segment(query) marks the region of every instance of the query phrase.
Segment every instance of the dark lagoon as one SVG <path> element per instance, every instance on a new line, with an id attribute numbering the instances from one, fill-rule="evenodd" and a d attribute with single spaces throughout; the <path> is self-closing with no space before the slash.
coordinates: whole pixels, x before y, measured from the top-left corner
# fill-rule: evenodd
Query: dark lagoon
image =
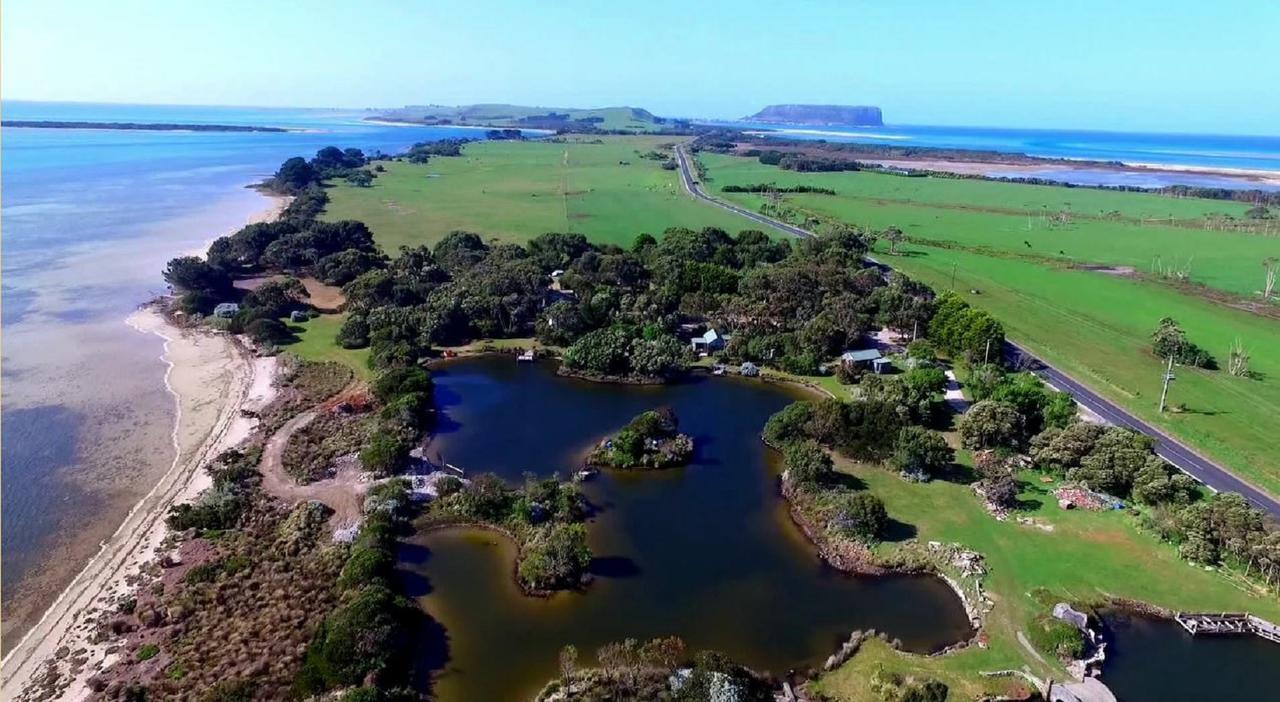
<path id="1" fill-rule="evenodd" d="M 596 578 L 586 591 L 542 599 L 523 596 L 512 580 L 514 546 L 495 534 L 459 529 L 418 535 L 402 548 L 402 573 L 407 587 L 434 621 L 422 634 L 420 660 L 433 674 L 435 692 L 440 700 L 506 700 L 532 697 L 556 672 L 558 650 L 572 643 L 586 659 L 602 644 L 628 637 L 681 636 L 692 649 L 716 648 L 753 667 L 778 673 L 822 662 L 853 629 L 875 628 L 899 639 L 912 651 L 934 651 L 970 636 L 970 625 L 959 600 L 943 581 L 930 577 L 852 577 L 826 566 L 790 520 L 777 488 L 777 458 L 757 438 L 768 416 L 796 398 L 793 392 L 751 380 L 703 377 L 675 386 L 647 387 L 594 384 L 555 376 L 552 363 L 517 364 L 508 357 L 488 357 L 452 363 L 436 371 L 437 398 L 445 417 L 430 450 L 471 473 L 490 471 L 517 482 L 524 472 L 565 474 L 579 465 L 583 449 L 646 409 L 668 404 L 678 413 L 683 431 L 695 437 L 695 461 L 686 468 L 648 474 L 606 473 L 584 483 L 584 492 L 599 511 L 589 526 Z"/>
<path id="2" fill-rule="evenodd" d="M 1192 637 L 1175 621 L 1110 610 L 1103 617 L 1107 628 L 1108 658 L 1101 677 L 1121 701 L 1129 702 L 1188 702 L 1204 700 L 1280 700 L 1280 645 L 1255 636 L 1223 637 Z"/>

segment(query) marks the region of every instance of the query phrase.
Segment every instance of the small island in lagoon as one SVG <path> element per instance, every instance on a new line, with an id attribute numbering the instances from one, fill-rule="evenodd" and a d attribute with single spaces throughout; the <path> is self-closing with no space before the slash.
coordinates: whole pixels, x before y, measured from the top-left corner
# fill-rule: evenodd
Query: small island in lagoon
<path id="1" fill-rule="evenodd" d="M 625 469 L 661 469 L 686 465 L 692 457 L 694 445 L 692 437 L 678 432 L 678 419 L 671 407 L 661 407 L 656 410 L 644 412 L 637 416 L 616 434 L 602 441 L 586 459 L 586 466 Z"/>

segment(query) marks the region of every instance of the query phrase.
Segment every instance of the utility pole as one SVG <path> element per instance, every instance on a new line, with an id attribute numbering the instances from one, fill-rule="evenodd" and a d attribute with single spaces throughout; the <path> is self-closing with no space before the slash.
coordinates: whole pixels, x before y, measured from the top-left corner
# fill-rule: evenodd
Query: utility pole
<path id="1" fill-rule="evenodd" d="M 1163 376 L 1162 391 L 1160 400 L 1159 411 L 1161 414 L 1165 411 L 1167 395 L 1170 382 L 1175 379 L 1172 369 L 1173 360 L 1173 356 L 1169 355 L 1166 371 Z"/>

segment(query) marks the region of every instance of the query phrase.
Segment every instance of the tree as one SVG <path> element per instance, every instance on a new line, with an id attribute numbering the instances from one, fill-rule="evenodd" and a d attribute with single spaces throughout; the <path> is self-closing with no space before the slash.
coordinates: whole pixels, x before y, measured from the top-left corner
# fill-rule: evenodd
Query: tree
<path id="1" fill-rule="evenodd" d="M 1241 341 L 1238 337 L 1231 346 L 1229 354 L 1228 372 L 1232 375 L 1238 377 L 1251 377 L 1253 374 L 1249 367 L 1249 362 L 1250 358 L 1249 354 L 1244 348 Z"/>
<path id="2" fill-rule="evenodd" d="M 210 265 L 198 257 L 191 256 L 171 258 L 162 274 L 165 281 L 176 289 L 208 296 L 216 296 L 228 293 L 231 288 L 231 277 L 224 271 Z"/>
<path id="3" fill-rule="evenodd" d="M 812 440 L 791 442 L 784 449 L 784 461 L 787 477 L 795 486 L 806 487 L 820 483 L 828 479 L 834 473 L 832 459 L 822 447 Z"/>
<path id="4" fill-rule="evenodd" d="M 577 648 L 570 644 L 564 646 L 561 650 L 559 656 L 559 662 L 561 680 L 568 681 L 574 677 L 577 669 L 578 653 Z"/>
<path id="5" fill-rule="evenodd" d="M 972 405 L 959 421 L 959 430 L 963 445 L 968 449 L 1006 448 L 1016 448 L 1021 444 L 1023 436 L 1024 418 L 1013 405 L 995 400 L 983 400 Z"/>
<path id="6" fill-rule="evenodd" d="M 1274 290 L 1277 277 L 1277 271 L 1280 266 L 1280 260 L 1275 257 L 1267 257 L 1262 263 L 1264 270 L 1264 284 L 1262 294 L 1265 301 L 1271 298 L 1273 289 Z"/>
<path id="7" fill-rule="evenodd" d="M 954 453 L 941 434 L 917 426 L 908 426 L 899 431 L 894 444 L 894 451 L 889 462 L 893 468 L 909 476 L 926 480 L 941 473 L 950 465 L 954 458 Z"/>
<path id="8" fill-rule="evenodd" d="M 1064 476 L 1069 469 L 1079 466 L 1081 461 L 1089 454 L 1106 429 L 1100 425 L 1078 420 L 1061 429 L 1051 427 L 1032 438 L 1030 451 L 1031 457 L 1042 470 L 1048 470 Z"/>
<path id="9" fill-rule="evenodd" d="M 1107 427 L 1097 439 L 1086 456 L 1081 459 L 1078 466 L 1067 471 L 1068 480 L 1085 483 L 1092 489 L 1122 497 L 1129 497 L 1136 477 L 1154 454 L 1154 440 L 1150 437 L 1130 430 L 1117 427 Z"/>
<path id="10" fill-rule="evenodd" d="M 286 194 L 295 193 L 318 181 L 318 175 L 313 167 L 304 159 L 300 157 L 294 157 L 284 161 L 273 177 L 272 182 L 275 189 Z"/>
<path id="11" fill-rule="evenodd" d="M 892 226 L 880 233 L 881 238 L 889 242 L 890 247 L 889 254 L 898 254 L 897 248 L 898 244 L 902 242 L 905 238 L 904 233 L 898 227 Z"/>
<path id="12" fill-rule="evenodd" d="M 433 252 L 435 259 L 442 268 L 449 273 L 455 275 L 475 265 L 487 255 L 488 248 L 477 234 L 456 230 L 448 233 L 437 243 Z"/>
<path id="13" fill-rule="evenodd" d="M 765 425 L 763 435 L 765 442 L 772 446 L 780 448 L 789 443 L 799 441 L 809 437 L 807 427 L 813 414 L 813 404 L 805 401 L 797 401 L 792 403 L 770 416 Z M 843 407 L 838 407 L 839 412 L 843 415 Z"/>
<path id="14" fill-rule="evenodd" d="M 245 295 L 241 305 L 244 313 L 251 317 L 268 317 L 273 318 L 285 316 L 300 306 L 300 300 L 309 296 L 306 289 L 297 278 L 287 277 L 282 279 L 265 282 Z"/>
<path id="15" fill-rule="evenodd" d="M 1064 428 L 1076 421 L 1079 413 L 1078 407 L 1073 396 L 1064 392 L 1050 392 L 1042 410 L 1042 423 L 1044 427 Z"/>
<path id="16" fill-rule="evenodd" d="M 848 536 L 866 542 L 874 541 L 882 537 L 889 521 L 883 502 L 873 494 L 866 492 L 843 493 L 837 498 L 837 502 L 831 522 L 834 527 Z"/>
<path id="17" fill-rule="evenodd" d="M 1207 368 L 1213 368 L 1213 360 L 1210 354 L 1190 341 L 1185 332 L 1172 318 L 1166 317 L 1161 319 L 1156 330 L 1152 336 L 1152 350 L 1154 354 L 1163 359 L 1172 357 L 1175 363 L 1196 367 Z"/>

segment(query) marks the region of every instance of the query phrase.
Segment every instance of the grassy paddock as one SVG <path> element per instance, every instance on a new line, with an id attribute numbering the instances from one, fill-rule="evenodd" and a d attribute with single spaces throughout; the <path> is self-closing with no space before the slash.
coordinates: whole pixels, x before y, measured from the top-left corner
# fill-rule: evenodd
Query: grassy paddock
<path id="1" fill-rule="evenodd" d="M 1123 512 L 1064 511 L 1058 508 L 1049 484 L 1040 483 L 1038 473 L 1021 474 L 1023 511 L 1016 514 L 1034 519 L 1037 526 L 998 521 L 988 514 L 967 485 L 939 480 L 923 484 L 908 483 L 889 470 L 840 460 L 836 469 L 854 475 L 884 501 L 891 518 L 915 526 L 918 541 L 954 542 L 981 553 L 988 573 L 983 585 L 996 604 L 986 619 L 987 648 L 973 646 L 945 656 L 926 657 L 900 653 L 880 644 L 869 645 L 845 665 L 820 679 L 818 690 L 840 700 L 875 700 L 866 681 L 876 669 L 941 678 L 963 699 L 1004 692 L 1014 679 L 979 677 L 978 672 L 1027 668 L 1036 676 L 1063 678 L 1064 672 L 1056 661 L 1039 659 L 1018 642 L 1017 632 L 1025 632 L 1046 606 L 1031 594 L 1045 590 L 1047 599 L 1098 602 L 1109 596 L 1135 599 L 1171 609 L 1256 612 L 1265 617 L 1280 616 L 1280 603 L 1271 595 L 1252 592 L 1247 585 L 1220 571 L 1206 571 L 1182 561 L 1171 545 L 1161 544 L 1135 526 L 1135 518 Z M 886 552 L 897 547 L 893 542 L 878 547 Z"/>
<path id="2" fill-rule="evenodd" d="M 369 349 L 344 349 L 336 343 L 336 336 L 345 318 L 346 314 L 334 314 L 315 317 L 305 322 L 288 324 L 299 340 L 281 347 L 286 351 L 294 354 L 305 360 L 314 361 L 333 361 L 349 366 L 359 379 L 368 380 L 373 376 L 368 366 Z"/>
<path id="3" fill-rule="evenodd" d="M 683 194 L 676 171 L 662 169 L 659 161 L 639 158 L 639 154 L 673 143 L 677 137 L 634 137 L 595 138 L 580 138 L 566 143 L 486 141 L 467 145 L 461 158 L 433 157 L 428 164 L 384 163 L 386 170 L 367 189 L 339 183 L 330 189 L 331 200 L 324 218 L 364 220 L 385 250 L 392 254 L 402 245 L 433 244 L 451 230 L 461 229 L 517 244 L 544 232 L 580 232 L 595 242 L 629 246 L 639 233 L 661 234 L 666 228 L 718 226 L 733 232 L 747 228 L 740 217 L 698 204 Z"/>
<path id="4" fill-rule="evenodd" d="M 822 212 L 857 225 L 881 228 L 893 224 L 916 236 L 919 211 L 929 210 L 928 237 L 990 247 L 988 254 L 933 246 L 903 245 L 900 256 L 884 257 L 887 262 L 939 290 L 952 289 L 999 318 L 1010 336 L 1050 362 L 1091 385 L 1097 391 L 1219 461 L 1261 488 L 1280 496 L 1280 461 L 1271 449 L 1276 427 L 1280 427 L 1280 323 L 1216 304 L 1157 283 L 1006 256 L 1026 249 L 1021 235 L 999 233 L 1001 222 L 1013 227 L 1020 218 L 902 204 L 900 197 L 918 196 L 929 202 L 966 196 L 981 204 L 998 198 L 1023 207 L 1055 198 L 1083 202 L 1082 197 L 1096 198 L 1102 206 L 1140 215 L 1164 204 L 1182 216 L 1195 217 L 1207 210 L 1237 208 L 1235 203 L 977 181 L 906 178 L 872 173 L 796 174 L 746 159 L 703 154 L 715 190 L 729 183 L 770 182 L 819 185 L 836 189 L 837 195 L 786 196 L 789 203 L 824 203 Z M 1203 252 L 1197 259 L 1232 260 L 1220 269 L 1240 288 L 1247 287 L 1268 247 L 1280 255 L 1280 239 L 1168 227 L 1123 226 L 1122 230 L 1062 232 L 1061 239 L 1087 239 L 1092 261 L 1119 265 L 1154 245 L 1153 236 L 1167 236 L 1172 245 Z M 1233 340 L 1239 338 L 1251 356 L 1255 379 L 1233 377 L 1224 370 L 1179 369 L 1169 399 L 1174 406 L 1185 405 L 1185 412 L 1157 413 L 1162 363 L 1149 353 L 1150 335 L 1164 315 L 1177 318 L 1194 342 L 1206 348 L 1225 366 Z M 752 194 L 721 194 L 746 206 L 758 207 L 763 199 Z M 900 199 L 868 200 L 858 193 L 886 195 L 891 187 Z M 1249 278 L 1229 273 L 1232 267 L 1247 268 Z"/>
<path id="5" fill-rule="evenodd" d="M 1189 263 L 1192 280 L 1235 294 L 1252 295 L 1261 289 L 1263 277 L 1262 261 L 1269 256 L 1280 256 L 1280 237 L 1202 229 L 1204 216 L 1219 213 L 1241 218 L 1250 205 L 1243 203 L 1101 190 L 939 178 L 910 178 L 871 172 L 795 173 L 746 158 L 704 153 L 700 158 L 709 171 L 711 191 L 757 210 L 764 199 L 762 195 L 718 192 L 722 186 L 777 182 L 778 186 L 808 184 L 834 189 L 837 195 L 789 194 L 786 202 L 808 211 L 880 230 L 895 225 L 914 237 L 1059 261 L 1065 265 L 1085 263 L 1132 267 L 1140 272 L 1150 272 L 1157 257 L 1167 266 L 1181 267 Z M 1068 210 L 1073 216 L 1069 223 L 1052 222 L 1052 216 Z M 1180 227 L 1157 223 L 1155 219 L 1174 220 Z"/>

